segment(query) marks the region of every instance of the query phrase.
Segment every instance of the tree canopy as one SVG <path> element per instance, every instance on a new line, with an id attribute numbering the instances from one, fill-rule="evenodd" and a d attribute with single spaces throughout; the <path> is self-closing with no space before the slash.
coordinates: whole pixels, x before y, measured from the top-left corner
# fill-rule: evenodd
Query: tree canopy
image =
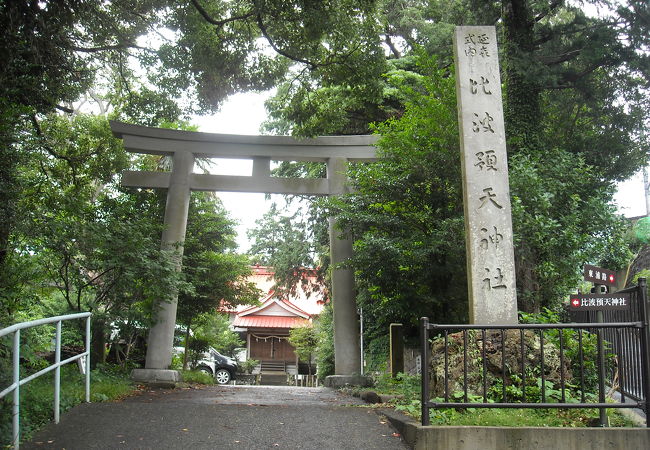
<path id="1" fill-rule="evenodd" d="M 622 237 L 624 226 L 611 205 L 615 182 L 627 178 L 647 162 L 648 86 L 649 55 L 647 51 L 648 7 L 646 2 L 556 1 L 525 0 L 482 2 L 470 1 L 378 2 L 378 16 L 385 22 L 380 34 L 386 50 L 382 77 L 365 79 L 366 89 L 321 78 L 317 72 L 310 73 L 311 83 L 287 79 L 267 105 L 270 110 L 269 130 L 307 135 L 366 133 L 375 129 L 383 136 L 379 144 L 385 159 L 375 165 L 351 169 L 359 190 L 343 204 L 335 204 L 331 210 L 345 221 L 355 237 L 355 269 L 361 288 L 358 299 L 386 309 L 380 319 L 413 321 L 418 316 L 407 309 L 414 305 L 453 321 L 464 316 L 448 309 L 456 307 L 455 294 L 463 297 L 462 222 L 459 204 L 458 144 L 448 131 L 455 128 L 455 106 L 444 90 L 454 90 L 451 82 L 443 89 L 436 87 L 451 77 L 451 36 L 454 25 L 493 24 L 497 27 L 501 52 L 516 252 L 518 306 L 526 312 L 557 304 L 576 283 L 580 266 L 587 262 L 607 264 L 611 268 L 623 267 L 631 255 Z M 442 299 L 451 282 L 454 293 Z M 285 165 L 283 173 L 302 171 Z M 429 115 L 445 125 L 426 120 Z M 430 260 L 433 255 L 444 256 L 442 260 Z M 427 263 L 434 269 L 425 274 Z M 446 310 L 435 309 L 447 303 Z"/>
<path id="2" fill-rule="evenodd" d="M 305 229 L 319 243 L 294 256 L 305 265 L 305 252 L 320 251 L 324 216 L 334 213 L 351 226 L 358 255 L 354 262 L 361 288 L 360 301 L 374 302 L 384 316 L 409 313 L 406 305 L 432 309 L 451 319 L 463 316 L 438 290 L 462 298 L 462 211 L 459 208 L 450 35 L 455 24 L 495 24 L 500 37 L 520 307 L 529 311 L 554 302 L 574 281 L 580 263 L 607 261 L 612 267 L 623 264 L 626 248 L 617 239 L 621 226 L 610 206 L 614 183 L 627 177 L 648 160 L 649 4 L 643 0 L 87 0 L 1 2 L 0 23 L 0 294 L 3 320 L 21 310 L 24 299 L 37 299 L 50 288 L 58 290 L 68 308 L 82 304 L 117 310 L 119 305 L 145 305 L 162 285 L 151 286 L 147 279 L 163 277 L 178 285 L 192 282 L 167 275 L 164 253 L 156 245 L 162 203 L 159 193 L 120 190 L 113 175 L 130 165 L 157 168 L 161 162 L 149 158 L 128 158 L 107 129 L 106 115 L 149 126 L 186 126 L 189 114 L 217 109 L 228 94 L 278 87 L 268 103 L 270 131 L 306 135 L 360 133 L 376 130 L 385 136 L 380 145 L 385 158 L 378 164 L 353 168 L 359 196 L 320 208 Z M 196 275 L 208 267 L 228 267 L 228 248 L 188 252 L 188 268 L 195 263 Z M 321 168 L 281 167 L 281 171 L 307 172 Z M 96 117 L 81 112 L 92 104 Z M 130 242 L 133 252 L 120 252 Z"/>

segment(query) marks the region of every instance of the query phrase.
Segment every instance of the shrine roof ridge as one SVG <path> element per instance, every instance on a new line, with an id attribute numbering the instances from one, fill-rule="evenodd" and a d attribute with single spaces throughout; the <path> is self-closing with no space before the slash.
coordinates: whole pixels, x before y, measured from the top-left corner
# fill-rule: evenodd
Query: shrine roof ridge
<path id="1" fill-rule="evenodd" d="M 282 160 L 324 161 L 332 157 L 342 157 L 358 161 L 372 161 L 376 159 L 376 153 L 374 145 L 379 136 L 374 135 L 332 136 L 322 136 L 314 138 L 299 138 L 288 136 L 244 135 L 224 134 L 157 128 L 131 124 L 115 121 L 109 121 L 114 136 L 123 139 L 126 150 L 132 152 L 155 154 L 170 154 L 176 151 L 190 151 L 198 157 L 247 158 L 266 158 Z"/>

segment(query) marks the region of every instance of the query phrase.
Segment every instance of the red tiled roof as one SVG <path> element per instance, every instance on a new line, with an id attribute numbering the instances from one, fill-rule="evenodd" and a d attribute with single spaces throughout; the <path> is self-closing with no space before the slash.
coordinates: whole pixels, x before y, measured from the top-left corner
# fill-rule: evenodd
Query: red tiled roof
<path id="1" fill-rule="evenodd" d="M 270 292 L 267 297 L 260 306 L 254 306 L 242 311 L 237 314 L 239 317 L 251 315 L 265 315 L 264 311 L 269 309 L 276 305 L 288 315 L 300 316 L 306 319 L 312 316 L 308 313 L 307 313 L 289 301 L 275 298 L 273 296 L 273 292 Z"/>
<path id="2" fill-rule="evenodd" d="M 294 317 L 282 316 L 256 316 L 240 316 L 236 317 L 232 325 L 235 327 L 250 328 L 281 328 L 288 329 L 302 326 L 309 325 L 309 321 L 299 317 L 293 316 Z"/>

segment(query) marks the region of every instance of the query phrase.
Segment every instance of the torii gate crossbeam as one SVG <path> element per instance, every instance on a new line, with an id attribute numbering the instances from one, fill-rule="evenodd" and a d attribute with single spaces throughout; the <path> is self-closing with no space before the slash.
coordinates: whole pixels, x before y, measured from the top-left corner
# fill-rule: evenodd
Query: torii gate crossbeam
<path id="1" fill-rule="evenodd" d="M 111 121 L 110 125 L 114 135 L 122 139 L 126 150 L 130 152 L 172 156 L 173 162 L 172 172 L 123 172 L 122 185 L 131 187 L 168 189 L 161 248 L 177 249 L 176 269 L 180 270 L 185 236 L 191 190 L 272 193 L 306 195 L 340 195 L 348 192 L 346 171 L 348 162 L 365 162 L 375 160 L 375 136 L 338 136 L 301 139 L 284 136 L 247 136 L 194 132 L 147 127 Z M 353 271 L 335 267 L 352 256 L 352 239 L 339 236 L 335 221 L 330 218 L 330 235 L 334 316 L 335 374 L 343 376 L 352 376 L 361 373 L 358 326 Z M 133 372 L 134 379 L 150 382 L 174 382 L 179 380 L 178 373 L 169 369 L 171 363 L 173 339 L 176 317 L 177 293 L 173 292 L 165 299 L 160 299 L 154 307 L 155 323 L 149 333 L 145 368 Z M 253 160 L 253 176 L 234 176 L 193 174 L 194 160 L 198 158 L 228 158 Z M 289 161 L 315 161 L 327 163 L 327 179 L 305 179 L 270 177 L 270 160 Z"/>

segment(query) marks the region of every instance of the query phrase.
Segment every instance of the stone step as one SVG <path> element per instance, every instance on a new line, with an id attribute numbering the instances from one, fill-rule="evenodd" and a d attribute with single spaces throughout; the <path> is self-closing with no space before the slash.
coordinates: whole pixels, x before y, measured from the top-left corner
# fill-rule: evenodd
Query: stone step
<path id="1" fill-rule="evenodd" d="M 260 375 L 260 385 L 276 385 L 287 386 L 287 373 L 270 372 L 272 373 L 266 372 L 262 372 Z"/>
<path id="2" fill-rule="evenodd" d="M 261 364 L 261 372 L 281 372 L 285 373 L 286 371 L 286 363 L 282 361 L 278 362 L 274 361 L 262 361 Z"/>

